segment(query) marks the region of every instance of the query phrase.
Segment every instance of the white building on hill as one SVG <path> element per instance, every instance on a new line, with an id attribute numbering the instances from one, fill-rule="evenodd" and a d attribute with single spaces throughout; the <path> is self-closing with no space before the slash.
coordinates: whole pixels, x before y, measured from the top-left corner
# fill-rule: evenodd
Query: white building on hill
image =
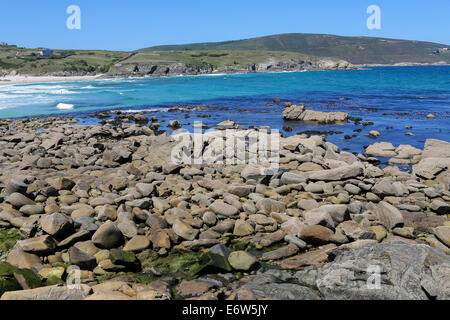
<path id="1" fill-rule="evenodd" d="M 40 53 L 41 56 L 45 57 L 52 56 L 53 54 L 53 50 L 45 48 L 46 49 L 42 49 Z"/>

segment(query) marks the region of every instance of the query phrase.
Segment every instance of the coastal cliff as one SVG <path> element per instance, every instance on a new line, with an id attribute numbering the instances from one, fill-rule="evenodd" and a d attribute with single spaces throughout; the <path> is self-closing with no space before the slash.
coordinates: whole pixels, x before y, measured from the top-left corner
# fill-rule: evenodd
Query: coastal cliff
<path id="1" fill-rule="evenodd" d="M 244 65 L 232 65 L 218 66 L 207 62 L 199 64 L 172 62 L 158 62 L 150 63 L 146 62 L 136 63 L 127 63 L 112 67 L 105 76 L 110 77 L 127 77 L 131 76 L 135 77 L 144 76 L 154 77 L 178 75 L 222 74 L 244 73 L 281 72 L 297 71 L 320 70 L 335 70 L 356 69 L 356 67 L 344 60 L 321 59 L 313 60 L 291 59 L 280 59 L 272 57 L 260 63 L 251 63 Z"/>

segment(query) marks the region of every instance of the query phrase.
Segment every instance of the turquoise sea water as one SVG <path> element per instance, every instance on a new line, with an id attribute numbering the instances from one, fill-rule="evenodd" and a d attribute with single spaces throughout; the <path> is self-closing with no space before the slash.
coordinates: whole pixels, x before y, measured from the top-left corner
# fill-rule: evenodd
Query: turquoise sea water
<path id="1" fill-rule="evenodd" d="M 365 70 L 333 71 L 320 71 L 268 74 L 251 74 L 132 79 L 119 79 L 19 85 L 0 85 L 0 118 L 20 117 L 65 114 L 73 114 L 87 123 L 94 121 L 84 116 L 95 111 L 114 110 L 147 110 L 149 116 L 156 116 L 165 124 L 171 119 L 179 119 L 187 127 L 197 119 L 210 126 L 228 118 L 244 125 L 267 125 L 279 129 L 288 124 L 293 130 L 284 134 L 288 135 L 308 130 L 333 131 L 344 132 L 328 136 L 329 141 L 359 152 L 363 146 L 374 142 L 368 135 L 369 130 L 378 130 L 384 135 L 378 140 L 412 144 L 422 148 L 424 138 L 450 139 L 450 66 L 432 66 L 427 67 L 382 67 Z M 267 105 L 274 97 L 295 103 L 303 102 L 311 109 L 323 111 L 344 111 L 355 117 L 360 117 L 365 121 L 375 122 L 373 126 L 356 125 L 352 122 L 342 125 L 318 125 L 299 123 L 285 123 L 280 115 L 284 104 Z M 174 105 L 201 105 L 206 107 L 205 111 L 165 112 L 167 107 Z M 74 108 L 62 110 L 57 108 L 59 103 L 71 104 Z M 425 117 L 430 113 L 436 114 L 436 119 L 430 121 Z M 344 135 L 358 135 L 349 140 Z M 415 136 L 406 136 L 405 132 L 412 132 Z M 404 129 L 408 124 L 412 129 Z M 203 118 L 208 113 L 211 117 Z"/>

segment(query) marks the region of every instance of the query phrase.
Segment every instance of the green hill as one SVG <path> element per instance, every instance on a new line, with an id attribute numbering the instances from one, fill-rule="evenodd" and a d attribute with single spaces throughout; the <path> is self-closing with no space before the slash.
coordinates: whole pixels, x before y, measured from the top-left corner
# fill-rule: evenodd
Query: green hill
<path id="1" fill-rule="evenodd" d="M 342 59 L 354 64 L 385 64 L 408 63 L 437 63 L 441 62 L 450 63 L 450 51 L 444 49 L 450 46 L 442 44 L 428 42 L 369 37 L 349 37 L 320 34 L 293 34 L 283 34 L 240 40 L 222 42 L 200 43 L 177 45 L 156 46 L 142 49 L 140 51 L 218 50 L 253 50 L 276 51 L 293 52 L 322 57 L 330 57 Z"/>

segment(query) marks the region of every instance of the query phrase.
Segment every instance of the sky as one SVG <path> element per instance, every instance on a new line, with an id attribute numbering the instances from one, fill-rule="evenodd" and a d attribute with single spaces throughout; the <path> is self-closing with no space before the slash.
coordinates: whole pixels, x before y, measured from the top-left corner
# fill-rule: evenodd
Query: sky
<path id="1" fill-rule="evenodd" d="M 56 49 L 83 49 L 132 50 L 157 45 L 234 40 L 283 33 L 320 33 L 350 36 L 368 36 L 437 42 L 450 45 L 450 0 L 444 0 L 281 0 L 219 0 L 44 0 L 0 0 L 0 42 L 4 41 L 8 43 L 30 48 L 45 47 Z M 381 14 L 381 29 L 368 30 L 366 22 L 370 15 L 366 11 L 371 4 L 379 6 Z M 80 29 L 68 29 L 66 22 L 70 15 L 66 11 L 70 5 L 76 5 L 81 9 Z"/>

